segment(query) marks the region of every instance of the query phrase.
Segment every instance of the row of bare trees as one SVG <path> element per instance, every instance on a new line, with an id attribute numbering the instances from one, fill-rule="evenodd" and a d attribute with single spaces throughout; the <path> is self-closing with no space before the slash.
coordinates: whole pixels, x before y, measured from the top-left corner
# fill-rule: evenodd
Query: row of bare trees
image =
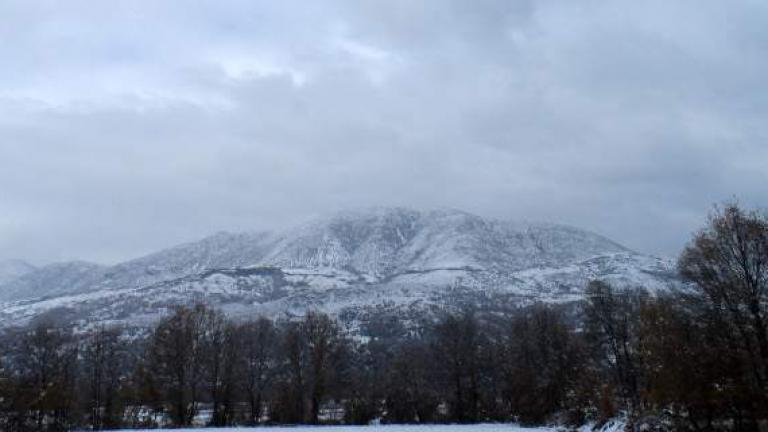
<path id="1" fill-rule="evenodd" d="M 149 337 L 134 338 L 117 328 L 101 328 L 82 336 L 42 323 L 33 329 L 5 336 L 0 392 L 1 427 L 5 430 L 67 430 L 74 427 L 105 429 L 120 427 L 187 426 L 201 422 L 215 426 L 238 424 L 258 424 L 268 419 L 271 423 L 320 423 L 321 406 L 338 393 L 349 352 L 349 340 L 343 337 L 336 322 L 324 314 L 310 313 L 298 321 L 274 322 L 266 318 L 235 324 L 217 310 L 198 305 L 192 308 L 180 307 L 170 316 L 159 322 Z"/>
<path id="2" fill-rule="evenodd" d="M 352 334 L 326 314 L 311 312 L 297 319 L 234 321 L 207 306 L 181 307 L 158 323 L 148 335 L 103 327 L 83 334 L 44 325 L 4 336 L 0 369 L 0 429 L 5 430 L 53 430 L 205 425 L 313 424 L 326 423 L 366 424 L 376 419 L 388 423 L 516 421 L 528 424 L 556 423 L 576 426 L 590 421 L 600 423 L 622 415 L 632 428 L 648 430 L 761 430 L 768 418 L 768 350 L 766 332 L 768 281 L 768 223 L 764 216 L 729 206 L 713 215 L 707 227 L 695 236 L 678 261 L 685 285 L 679 289 L 651 294 L 642 289 L 617 289 L 604 282 L 590 282 L 584 303 L 565 305 L 533 305 L 503 314 L 465 308 L 415 323 L 389 315 L 374 317 Z"/>
<path id="3" fill-rule="evenodd" d="M 678 259 L 678 270 L 686 285 L 680 289 L 651 296 L 641 290 L 618 291 L 604 283 L 592 282 L 587 290 L 588 300 L 585 310 L 586 334 L 596 351 L 594 357 L 603 372 L 609 374 L 601 379 L 614 387 L 615 403 L 638 422 L 645 415 L 653 415 L 680 430 L 764 430 L 768 425 L 768 293 L 768 220 L 764 214 L 746 211 L 733 204 L 713 213 L 707 226 L 696 235 Z"/>
<path id="4" fill-rule="evenodd" d="M 512 316 L 490 316 L 468 311 L 445 315 L 428 325 L 410 328 L 390 317 L 397 331 L 351 338 L 328 314 L 310 313 L 298 320 L 273 321 L 265 318 L 235 323 L 217 311 L 201 305 L 180 309 L 157 324 L 149 337 L 133 339 L 116 329 L 99 329 L 82 336 L 44 325 L 6 339 L 8 350 L 3 359 L 0 416 L 4 430 L 65 430 L 75 427 L 102 429 L 125 427 L 183 426 L 208 424 L 212 426 L 343 422 L 363 425 L 377 418 L 389 423 L 509 421 L 542 422 L 563 411 L 574 412 L 574 421 L 585 419 L 588 397 L 578 402 L 573 395 L 584 383 L 580 375 L 587 359 L 583 341 L 566 323 L 560 311 L 543 305 L 522 310 Z"/>

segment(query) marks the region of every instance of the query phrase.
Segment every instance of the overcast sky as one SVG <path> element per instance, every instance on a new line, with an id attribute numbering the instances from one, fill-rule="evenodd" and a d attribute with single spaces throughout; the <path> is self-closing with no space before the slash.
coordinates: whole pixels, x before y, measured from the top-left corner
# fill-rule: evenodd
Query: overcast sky
<path id="1" fill-rule="evenodd" d="M 474 0 L 300 1 L 5 1 L 0 2 L 0 259 L 18 257 L 38 263 L 74 259 L 111 263 L 216 232 L 284 227 L 333 210 L 381 205 L 458 208 L 489 217 L 560 222 L 594 230 L 641 252 L 674 256 L 702 223 L 713 204 L 736 196 L 745 206 L 766 207 L 768 195 L 768 1 L 573 1 Z"/>

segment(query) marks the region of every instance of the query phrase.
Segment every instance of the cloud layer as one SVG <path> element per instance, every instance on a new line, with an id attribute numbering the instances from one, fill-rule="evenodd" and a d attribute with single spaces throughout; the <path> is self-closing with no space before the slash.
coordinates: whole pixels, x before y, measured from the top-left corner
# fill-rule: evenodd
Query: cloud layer
<path id="1" fill-rule="evenodd" d="M 198 1 L 54 2 L 11 1 L 0 4 L 0 253 L 0 258 L 21 257 L 40 262 L 79 258 L 109 263 L 218 231 L 280 227 L 341 208 L 386 205 L 459 208 L 492 217 L 560 222 L 592 229 L 640 251 L 674 256 L 702 222 L 713 203 L 736 196 L 748 206 L 764 206 L 768 199 L 768 4 L 757 1 L 450 1 L 388 2 Z"/>

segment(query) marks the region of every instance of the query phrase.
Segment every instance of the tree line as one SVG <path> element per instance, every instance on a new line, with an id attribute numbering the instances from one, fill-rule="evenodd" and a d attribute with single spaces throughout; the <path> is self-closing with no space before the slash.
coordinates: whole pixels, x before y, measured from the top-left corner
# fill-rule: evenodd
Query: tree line
<path id="1" fill-rule="evenodd" d="M 694 236 L 677 261 L 683 284 L 679 289 L 650 293 L 641 288 L 619 289 L 599 280 L 589 283 L 583 303 L 567 305 L 535 304 L 502 314 L 468 308 L 441 313 L 417 326 L 392 316 L 375 317 L 359 332 L 351 333 L 326 314 L 312 311 L 297 319 L 230 320 L 221 312 L 203 305 L 180 307 L 156 324 L 147 337 L 133 338 L 122 329 L 103 327 L 81 333 L 44 324 L 4 336 L 0 372 L 0 429 L 5 430 L 50 430 L 282 424 L 455 423 L 516 421 L 528 425 L 557 424 L 575 427 L 591 421 L 597 424 L 622 416 L 630 430 L 757 431 L 767 426 L 768 412 L 768 297 L 768 221 L 764 215 L 729 205 L 713 214 L 707 226 Z"/>

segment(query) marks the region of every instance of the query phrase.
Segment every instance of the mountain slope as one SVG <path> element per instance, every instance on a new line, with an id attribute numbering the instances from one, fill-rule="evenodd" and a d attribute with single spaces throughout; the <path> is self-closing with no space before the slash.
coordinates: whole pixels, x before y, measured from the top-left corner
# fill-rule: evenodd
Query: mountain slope
<path id="1" fill-rule="evenodd" d="M 20 277 L 35 270 L 34 266 L 22 260 L 4 260 L 0 262 L 0 285 L 2 285 Z"/>
<path id="2" fill-rule="evenodd" d="M 98 281 L 103 267 L 96 264 L 78 261 L 52 264 L 31 271 L 0 286 L 0 292 L 3 299 L 15 299 L 38 298 L 68 294 L 91 286 Z"/>
<path id="3" fill-rule="evenodd" d="M 461 211 L 442 211 L 420 212 L 404 209 L 381 209 L 376 211 L 340 214 L 332 218 L 313 223 L 283 235 L 272 251 L 260 264 L 291 268 L 325 268 L 346 269 L 371 282 L 385 279 L 407 271 L 423 271 L 435 269 L 471 267 L 491 271 L 513 271 L 538 265 L 556 265 L 604 253 L 629 252 L 626 248 L 598 235 L 568 227 L 553 225 L 526 225 L 487 220 Z"/>
<path id="4" fill-rule="evenodd" d="M 278 233 L 220 234 L 110 267 L 62 265 L 61 269 L 46 267 L 0 287 L 0 295 L 6 303 L 0 312 L 0 325 L 25 322 L 44 313 L 64 314 L 81 325 L 108 322 L 136 325 L 153 320 L 178 303 L 201 301 L 220 307 L 234 315 L 271 314 L 299 314 L 309 308 L 323 309 L 359 321 L 367 312 L 385 304 L 405 314 L 458 302 L 518 304 L 533 301 L 570 301 L 578 299 L 588 279 L 604 279 L 623 286 L 644 286 L 661 290 L 675 280 L 670 262 L 637 254 L 601 236 L 575 228 L 548 224 L 522 224 L 486 219 L 457 210 L 421 211 L 397 208 L 342 213 Z"/>

